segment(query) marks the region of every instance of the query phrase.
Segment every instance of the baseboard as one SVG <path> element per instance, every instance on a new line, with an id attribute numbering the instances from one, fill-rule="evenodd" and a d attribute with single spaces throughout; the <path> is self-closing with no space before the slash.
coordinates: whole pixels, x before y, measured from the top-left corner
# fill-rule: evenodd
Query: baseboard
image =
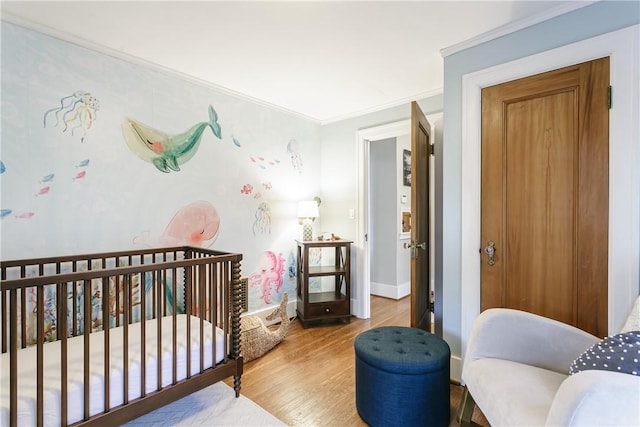
<path id="1" fill-rule="evenodd" d="M 404 284 L 396 285 L 386 284 L 372 281 L 370 284 L 370 294 L 374 295 L 388 298 L 398 300 L 405 297 L 410 294 L 410 282 L 402 283 Z"/>
<path id="2" fill-rule="evenodd" d="M 460 357 L 456 356 L 451 356 L 450 361 L 450 380 L 462 384 L 461 377 L 462 361 Z"/>

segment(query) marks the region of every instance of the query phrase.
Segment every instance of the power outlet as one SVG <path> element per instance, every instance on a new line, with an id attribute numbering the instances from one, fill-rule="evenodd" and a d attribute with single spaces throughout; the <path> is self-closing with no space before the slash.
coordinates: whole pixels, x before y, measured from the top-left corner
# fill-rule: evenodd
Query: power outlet
<path id="1" fill-rule="evenodd" d="M 354 208 L 350 208 L 348 214 L 349 215 L 349 219 L 355 219 L 355 210 Z"/>

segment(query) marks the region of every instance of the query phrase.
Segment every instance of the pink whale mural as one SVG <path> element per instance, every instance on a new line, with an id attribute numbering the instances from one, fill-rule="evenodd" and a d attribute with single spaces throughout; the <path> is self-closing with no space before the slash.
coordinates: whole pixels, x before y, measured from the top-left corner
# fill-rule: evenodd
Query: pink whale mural
<path id="1" fill-rule="evenodd" d="M 154 245 L 148 231 L 134 239 L 134 243 L 144 244 L 150 247 L 159 246 L 180 246 L 185 245 L 208 248 L 213 244 L 217 237 L 220 226 L 220 217 L 217 211 L 213 205 L 206 201 L 196 201 L 184 207 L 177 212 L 168 224 L 164 232 Z"/>

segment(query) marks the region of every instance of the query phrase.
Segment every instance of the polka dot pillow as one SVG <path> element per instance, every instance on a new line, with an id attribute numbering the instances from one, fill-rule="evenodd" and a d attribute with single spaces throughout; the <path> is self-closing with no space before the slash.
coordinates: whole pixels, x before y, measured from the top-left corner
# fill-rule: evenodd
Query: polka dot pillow
<path id="1" fill-rule="evenodd" d="M 640 331 L 631 331 L 607 337 L 602 340 L 588 349 L 577 358 L 570 366 L 570 374 L 572 375 L 584 370 L 606 370 L 640 376 Z"/>

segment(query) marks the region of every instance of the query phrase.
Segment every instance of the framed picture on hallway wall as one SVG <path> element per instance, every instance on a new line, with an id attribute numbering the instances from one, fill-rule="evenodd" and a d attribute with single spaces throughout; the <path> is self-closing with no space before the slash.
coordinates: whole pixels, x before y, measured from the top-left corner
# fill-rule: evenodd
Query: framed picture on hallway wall
<path id="1" fill-rule="evenodd" d="M 404 149 L 403 152 L 402 162 L 403 166 L 403 186 L 411 186 L 411 151 Z"/>

